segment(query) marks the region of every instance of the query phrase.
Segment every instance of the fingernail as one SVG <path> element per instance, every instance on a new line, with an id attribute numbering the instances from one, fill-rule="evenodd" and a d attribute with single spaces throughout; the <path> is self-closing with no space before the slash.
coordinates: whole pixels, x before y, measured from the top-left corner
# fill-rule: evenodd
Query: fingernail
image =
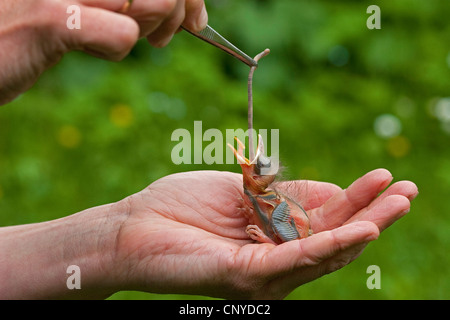
<path id="1" fill-rule="evenodd" d="M 408 197 L 410 201 L 414 200 L 419 194 L 419 193 L 417 190 L 416 192 L 409 197 Z"/>
<path id="2" fill-rule="evenodd" d="M 407 209 L 402 212 L 402 215 L 405 215 L 409 213 L 410 212 L 410 208 Z"/>
<path id="3" fill-rule="evenodd" d="M 202 11 L 199 16 L 196 24 L 199 31 L 204 29 L 207 25 L 208 21 L 208 14 L 205 6 L 203 6 Z"/>
<path id="4" fill-rule="evenodd" d="M 372 234 L 368 236 L 363 240 L 366 240 L 364 241 L 368 243 L 370 242 L 378 239 L 379 235 L 379 233 L 377 234 L 373 233 L 375 234 Z"/>

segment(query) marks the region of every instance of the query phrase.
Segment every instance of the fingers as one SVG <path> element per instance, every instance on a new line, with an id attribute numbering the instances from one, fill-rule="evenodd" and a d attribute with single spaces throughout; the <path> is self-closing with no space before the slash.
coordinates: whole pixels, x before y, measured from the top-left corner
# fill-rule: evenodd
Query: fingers
<path id="1" fill-rule="evenodd" d="M 184 0 L 180 0 L 176 1 L 175 0 L 169 1 L 165 0 L 170 6 L 168 7 L 166 12 L 171 12 L 165 19 L 161 19 L 162 21 L 157 28 L 153 30 L 147 35 L 147 39 L 150 44 L 156 47 L 163 47 L 167 45 L 171 40 L 173 36 L 179 28 L 183 22 L 185 18 L 185 4 Z M 155 21 L 160 22 L 158 19 Z"/>
<path id="2" fill-rule="evenodd" d="M 376 225 L 368 221 L 362 221 L 346 225 L 329 231 L 325 231 L 304 239 L 287 242 L 274 248 L 273 253 L 276 259 L 281 259 L 285 260 L 287 265 L 291 265 L 291 268 L 297 268 L 307 266 L 314 266 L 330 258 L 354 245 L 371 241 L 377 239 L 379 231 Z"/>
<path id="3" fill-rule="evenodd" d="M 378 169 L 368 173 L 357 180 L 345 190 L 338 192 L 330 198 L 324 205 L 309 212 L 313 231 L 318 232 L 335 228 L 342 225 L 360 210 L 366 207 L 377 197 L 379 193 L 387 187 L 392 180 L 392 175 L 386 169 Z"/>
<path id="4" fill-rule="evenodd" d="M 266 294 L 271 297 L 278 296 L 283 297 L 297 287 L 343 267 L 358 257 L 368 242 L 375 240 L 379 235 L 378 227 L 372 223 L 367 221 L 349 224 L 330 231 L 326 231 L 301 240 L 290 241 L 275 247 L 267 254 L 263 264 L 265 271 L 273 280 L 267 284 L 266 291 L 262 293 L 262 298 Z"/>
<path id="5" fill-rule="evenodd" d="M 112 11 L 118 12 L 123 6 L 126 1 L 127 0 L 79 0 L 80 3 L 85 5 L 87 6 L 100 8 Z M 137 2 L 137 0 L 136 0 L 132 2 Z"/>
<path id="6" fill-rule="evenodd" d="M 179 30 L 181 25 L 183 25 L 193 31 L 199 31 L 205 28 L 207 24 L 208 17 L 205 5 L 203 0 L 179 0 L 175 2 L 175 6 L 171 12 L 157 28 L 147 35 L 147 39 L 149 43 L 156 47 L 164 47 L 170 42 L 175 33 Z"/>
<path id="7" fill-rule="evenodd" d="M 81 14 L 82 19 L 81 24 L 81 29 L 77 30 L 70 30 L 64 27 L 65 33 L 64 38 L 70 48 L 74 50 L 82 50 L 95 56 L 106 59 L 117 61 L 123 59 L 130 51 L 138 39 L 139 28 L 136 22 L 132 19 L 124 15 L 101 9 L 92 7 L 83 7 Z"/>
<path id="8" fill-rule="evenodd" d="M 193 31 L 199 31 L 205 28 L 207 24 L 208 20 L 208 16 L 206 8 L 203 0 L 187 0 L 185 4 L 186 16 L 183 25 L 187 28 Z"/>
<path id="9" fill-rule="evenodd" d="M 377 204 L 383 200 L 385 198 L 392 195 L 402 195 L 409 199 L 411 202 L 418 194 L 418 189 L 416 185 L 412 182 L 410 181 L 400 181 L 393 184 L 388 188 L 376 199 L 374 201 L 369 207 Z"/>
<path id="10" fill-rule="evenodd" d="M 404 196 L 400 195 L 390 195 L 383 198 L 374 205 L 362 210 L 353 216 L 347 223 L 352 223 L 356 221 L 370 221 L 376 224 L 381 232 L 391 225 L 396 221 L 402 217 L 409 212 L 410 206 L 410 202 L 408 198 Z"/>
<path id="11" fill-rule="evenodd" d="M 208 17 L 204 2 L 203 0 L 134 0 L 126 14 L 136 20 L 139 25 L 140 31 L 139 35 L 148 39 L 149 43 L 156 47 L 162 47 L 168 44 L 174 35 L 179 29 L 182 24 L 194 31 L 199 31 L 206 26 Z M 122 8 L 126 0 L 80 0 L 80 2 L 88 6 L 101 8 L 117 12 Z"/>
<path id="12" fill-rule="evenodd" d="M 371 221 L 377 224 L 381 231 L 392 225 L 397 220 L 404 216 L 410 210 L 410 203 L 418 194 L 417 186 L 413 182 L 407 181 L 401 181 L 392 185 L 388 188 L 368 206 L 362 209 L 358 212 L 350 219 L 346 222 L 348 223 L 365 220 Z"/>

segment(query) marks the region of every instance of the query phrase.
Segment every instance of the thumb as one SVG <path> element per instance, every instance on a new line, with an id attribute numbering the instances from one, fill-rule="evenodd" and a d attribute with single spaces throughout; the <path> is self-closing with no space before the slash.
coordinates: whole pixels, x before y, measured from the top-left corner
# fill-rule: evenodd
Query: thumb
<path id="1" fill-rule="evenodd" d="M 98 8 L 84 6 L 80 6 L 79 19 L 79 29 L 72 29 L 66 28 L 66 39 L 69 49 L 76 50 L 81 50 L 98 57 L 110 60 L 117 61 L 121 60 L 126 57 L 139 38 L 139 27 L 136 21 L 129 17 L 121 14 Z"/>
<path id="2" fill-rule="evenodd" d="M 365 221 L 346 225 L 330 231 L 325 231 L 304 239 L 287 242 L 276 247 L 267 257 L 266 261 L 271 264 L 272 278 L 274 280 L 269 282 L 264 294 L 277 297 L 284 297 L 297 287 L 320 277 L 341 268 L 355 259 L 362 251 L 368 242 L 375 240 L 379 234 L 378 226 L 370 222 Z"/>
<path id="3" fill-rule="evenodd" d="M 332 258 L 354 246 L 366 243 L 376 239 L 379 234 L 378 228 L 374 223 L 366 221 L 361 221 L 350 224 L 328 231 L 321 232 L 304 239 L 287 242 L 277 246 L 268 255 L 266 261 L 268 265 L 267 268 L 276 274 L 295 271 L 307 267 L 314 267 Z"/>

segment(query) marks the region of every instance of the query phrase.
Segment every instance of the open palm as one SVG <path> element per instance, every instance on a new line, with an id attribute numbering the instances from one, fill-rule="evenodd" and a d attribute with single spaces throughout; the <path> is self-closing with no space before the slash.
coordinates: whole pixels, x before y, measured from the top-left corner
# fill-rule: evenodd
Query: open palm
<path id="1" fill-rule="evenodd" d="M 305 181 L 281 182 L 278 188 L 287 192 L 302 203 L 309 215 L 314 235 L 304 239 L 292 241 L 278 245 L 256 243 L 249 239 L 245 231 L 248 222 L 242 213 L 243 195 L 241 175 L 227 172 L 204 171 L 175 174 L 158 180 L 142 191 L 127 198 L 128 218 L 122 226 L 117 242 L 118 278 L 124 282 L 122 289 L 166 293 L 178 293 L 197 294 L 228 298 L 283 298 L 298 286 L 341 268 L 355 259 L 369 242 L 376 239 L 379 233 L 409 211 L 410 202 L 417 194 L 417 188 L 412 182 L 406 181 L 397 182 L 386 189 L 392 180 L 391 174 L 382 168 L 371 172 L 356 181 L 345 190 L 329 183 L 308 181 L 306 193 L 302 191 L 305 185 Z"/>

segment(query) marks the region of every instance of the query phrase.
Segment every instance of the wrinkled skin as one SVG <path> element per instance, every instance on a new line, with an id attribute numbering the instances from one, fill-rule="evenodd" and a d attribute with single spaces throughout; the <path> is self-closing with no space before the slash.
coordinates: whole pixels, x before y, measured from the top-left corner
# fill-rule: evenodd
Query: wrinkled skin
<path id="1" fill-rule="evenodd" d="M 123 200 L 127 203 L 128 217 L 122 226 L 116 241 L 116 253 L 114 259 L 116 263 L 114 278 L 123 283 L 121 289 L 149 291 L 163 293 L 183 293 L 207 295 L 226 298 L 259 298 L 276 299 L 283 298 L 299 286 L 345 266 L 359 256 L 368 243 L 378 238 L 379 233 L 407 213 L 410 207 L 410 201 L 419 193 L 414 183 L 407 181 L 398 182 L 385 189 L 393 179 L 387 170 L 379 169 L 368 173 L 344 190 L 333 184 L 309 181 L 307 197 L 303 202 L 310 218 L 314 234 L 308 238 L 286 242 L 280 245 L 254 243 L 245 232 L 248 221 L 241 213 L 243 193 L 242 188 L 242 175 L 233 173 L 205 171 L 181 173 L 162 178 L 140 192 Z M 289 188 L 290 194 L 295 194 L 295 189 L 302 187 L 303 181 L 280 184 L 280 188 Z"/>

